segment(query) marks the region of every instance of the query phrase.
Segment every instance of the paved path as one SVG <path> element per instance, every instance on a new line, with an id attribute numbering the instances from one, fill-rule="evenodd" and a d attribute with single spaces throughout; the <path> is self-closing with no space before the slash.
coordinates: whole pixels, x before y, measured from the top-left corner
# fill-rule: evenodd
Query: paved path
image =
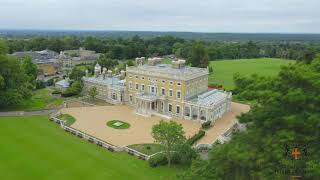
<path id="1" fill-rule="evenodd" d="M 55 113 L 59 110 L 55 109 L 43 109 L 43 110 L 27 111 L 12 111 L 4 112 L 0 112 L 0 116 L 23 116 L 27 115 L 25 116 L 32 115 L 47 115 L 53 113 Z"/>

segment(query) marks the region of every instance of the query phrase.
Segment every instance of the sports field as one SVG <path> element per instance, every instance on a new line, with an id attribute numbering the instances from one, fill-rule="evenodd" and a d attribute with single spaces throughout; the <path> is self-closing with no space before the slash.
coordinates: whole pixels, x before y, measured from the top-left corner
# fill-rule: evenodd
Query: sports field
<path id="1" fill-rule="evenodd" d="M 239 73 L 241 75 L 249 76 L 255 73 L 261 75 L 274 76 L 278 74 L 282 65 L 287 65 L 294 62 L 293 60 L 289 60 L 269 58 L 261 58 L 257 59 L 247 59 L 231 60 L 211 61 L 209 66 L 213 67 L 213 73 L 210 74 L 209 79 L 209 84 L 212 85 L 216 84 L 225 86 L 223 87 L 229 90 L 234 89 L 233 76 L 235 73 Z"/>
<path id="2" fill-rule="evenodd" d="M 141 180 L 160 179 L 167 179 L 165 180 L 175 179 L 176 175 L 183 169 L 162 167 L 156 168 L 150 168 L 146 162 L 124 153 L 118 153 L 110 152 L 102 148 L 71 135 L 63 131 L 57 124 L 48 121 L 47 116 L 27 116 L 25 117 L 0 117 L 0 160 L 0 179 L 16 180 L 20 179 L 27 180 L 41 179 L 42 180 L 52 180 L 56 179 L 63 180 L 73 180 L 86 179 L 91 180 L 100 179 L 115 179 L 119 180 L 126 179 L 137 179 Z"/>

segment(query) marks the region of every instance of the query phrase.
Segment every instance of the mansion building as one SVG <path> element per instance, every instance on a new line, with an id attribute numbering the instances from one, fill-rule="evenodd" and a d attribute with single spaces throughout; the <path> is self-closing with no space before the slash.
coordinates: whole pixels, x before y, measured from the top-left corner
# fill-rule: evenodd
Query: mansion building
<path id="1" fill-rule="evenodd" d="M 125 104 L 134 107 L 137 114 L 148 116 L 156 115 L 168 118 L 175 117 L 199 121 L 214 121 L 230 110 L 232 93 L 216 89 L 208 89 L 208 69 L 185 66 L 185 60 L 173 60 L 171 64 L 161 64 L 161 58 L 149 58 L 146 65 L 144 58 L 136 58 L 136 66 L 126 67 L 126 71 L 121 71 L 119 75 L 112 75 L 112 72 L 102 68 L 98 63 L 95 67 L 95 77 L 83 77 L 84 87 L 84 93 L 88 94 L 89 89 L 95 86 L 98 92 L 97 98 L 104 100 L 112 104 Z"/>

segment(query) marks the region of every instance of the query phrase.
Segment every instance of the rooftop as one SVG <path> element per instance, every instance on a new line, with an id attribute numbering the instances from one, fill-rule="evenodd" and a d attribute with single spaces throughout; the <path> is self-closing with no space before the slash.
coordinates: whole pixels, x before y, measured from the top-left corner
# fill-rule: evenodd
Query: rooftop
<path id="1" fill-rule="evenodd" d="M 83 77 L 83 80 L 89 82 L 95 83 L 108 86 L 112 86 L 110 87 L 119 90 L 123 90 L 125 88 L 125 84 L 124 80 L 120 80 L 120 78 L 116 76 L 111 77 L 107 77 L 107 75 L 104 79 L 102 74 L 97 77 Z"/>
<path id="2" fill-rule="evenodd" d="M 161 77 L 180 80 L 188 80 L 196 78 L 204 75 L 208 75 L 208 72 L 207 68 L 203 68 L 191 67 L 187 66 L 179 68 L 173 68 L 172 65 L 168 64 L 163 64 L 151 65 L 143 64 L 145 65 L 133 66 L 127 67 L 127 71 L 128 73 L 132 73 L 146 75 Z"/>
<path id="3" fill-rule="evenodd" d="M 232 93 L 223 91 L 216 89 L 211 89 L 201 94 L 196 97 L 190 99 L 188 102 L 193 104 L 210 108 L 214 108 L 213 107 L 231 96 L 231 94 Z"/>

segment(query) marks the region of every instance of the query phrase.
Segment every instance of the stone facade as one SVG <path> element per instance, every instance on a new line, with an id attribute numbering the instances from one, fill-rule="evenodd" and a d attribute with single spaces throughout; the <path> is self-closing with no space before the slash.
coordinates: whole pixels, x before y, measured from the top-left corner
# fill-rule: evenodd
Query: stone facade
<path id="1" fill-rule="evenodd" d="M 232 94 L 229 92 L 222 91 L 215 89 L 208 89 L 208 68 L 202 68 L 189 67 L 184 65 L 185 60 L 177 60 L 173 61 L 172 65 L 165 64 L 161 64 L 155 59 L 149 59 L 150 63 L 146 64 L 140 63 L 136 66 L 126 67 L 126 75 L 124 80 L 120 80 L 120 76 L 104 77 L 107 75 L 101 72 L 101 67 L 96 65 L 96 77 L 84 78 L 85 90 L 86 91 L 93 86 L 97 87 L 99 94 L 99 98 L 109 102 L 114 100 L 115 95 L 117 98 L 114 104 L 127 104 L 134 107 L 137 113 L 145 116 L 158 115 L 163 116 L 168 118 L 172 117 L 176 117 L 199 121 L 214 121 L 220 117 L 226 112 L 230 110 Z"/>

